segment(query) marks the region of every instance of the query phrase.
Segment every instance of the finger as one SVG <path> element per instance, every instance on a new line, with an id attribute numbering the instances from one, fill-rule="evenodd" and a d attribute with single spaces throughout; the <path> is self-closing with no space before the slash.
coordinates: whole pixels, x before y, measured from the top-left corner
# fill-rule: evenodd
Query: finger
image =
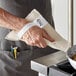
<path id="1" fill-rule="evenodd" d="M 41 48 L 40 44 L 35 44 L 35 46 L 38 46 L 36 47 Z"/>
<path id="2" fill-rule="evenodd" d="M 47 45 L 44 39 L 42 38 L 40 38 L 39 43 L 39 44 L 41 48 L 45 48 Z"/>
<path id="3" fill-rule="evenodd" d="M 31 34 L 31 32 L 28 32 L 30 38 L 30 42 L 32 46 L 36 46 L 37 41 Z"/>
<path id="4" fill-rule="evenodd" d="M 36 46 L 40 48 L 44 48 L 41 43 L 37 43 L 37 45 L 35 42 L 34 46 Z"/>
<path id="5" fill-rule="evenodd" d="M 42 37 L 41 39 L 38 35 L 34 40 L 34 46 L 36 46 L 40 48 L 42 48 L 46 47 L 45 43 L 43 42 L 46 42 L 42 40 Z"/>
<path id="6" fill-rule="evenodd" d="M 34 43 L 31 41 L 26 41 L 26 43 L 27 45 L 34 46 Z"/>
<path id="7" fill-rule="evenodd" d="M 42 36 L 48 40 L 52 42 L 56 41 L 53 39 L 53 38 L 49 36 L 47 32 L 43 29 L 43 35 Z"/>
<path id="8" fill-rule="evenodd" d="M 34 46 L 34 44 L 31 38 L 30 39 L 30 35 L 29 37 L 21 39 L 21 41 L 25 42 L 27 45 Z"/>
<path id="9" fill-rule="evenodd" d="M 38 47 L 41 48 L 41 47 L 38 40 L 36 39 L 34 39 L 33 42 L 34 44 L 33 45 Z"/>

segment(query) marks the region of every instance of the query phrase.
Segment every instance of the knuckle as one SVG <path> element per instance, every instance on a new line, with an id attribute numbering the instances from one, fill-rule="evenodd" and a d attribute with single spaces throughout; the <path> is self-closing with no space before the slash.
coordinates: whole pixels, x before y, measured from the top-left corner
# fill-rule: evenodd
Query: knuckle
<path id="1" fill-rule="evenodd" d="M 33 42 L 34 44 L 38 43 L 38 40 L 36 38 Z"/>
<path id="2" fill-rule="evenodd" d="M 40 36 L 37 36 L 37 37 L 38 42 L 41 38 Z"/>

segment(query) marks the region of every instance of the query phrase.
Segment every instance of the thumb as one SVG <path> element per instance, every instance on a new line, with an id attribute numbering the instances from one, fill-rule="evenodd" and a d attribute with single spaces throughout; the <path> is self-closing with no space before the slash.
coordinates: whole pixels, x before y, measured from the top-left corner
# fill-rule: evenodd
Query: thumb
<path id="1" fill-rule="evenodd" d="M 52 42 L 56 41 L 50 36 L 48 34 L 44 29 L 42 29 L 43 31 L 43 35 L 42 33 L 43 38 L 44 38 Z"/>

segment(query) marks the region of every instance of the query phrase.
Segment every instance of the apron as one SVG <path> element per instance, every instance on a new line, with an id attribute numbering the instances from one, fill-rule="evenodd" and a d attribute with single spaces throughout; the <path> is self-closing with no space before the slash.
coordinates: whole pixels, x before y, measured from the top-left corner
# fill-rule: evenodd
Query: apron
<path id="1" fill-rule="evenodd" d="M 0 63 L 4 65 L 1 65 L 2 68 L 0 69 L 3 71 L 0 71 L 0 76 L 37 76 L 37 73 L 31 70 L 30 67 L 30 60 L 43 56 L 49 54 L 53 52 L 55 52 L 55 50 L 49 47 L 43 48 L 45 49 L 35 47 L 31 47 L 27 45 L 23 42 L 21 41 L 15 42 L 9 41 L 4 39 L 6 35 L 7 35 L 10 30 L 9 30 L 5 28 L 0 27 L 0 50 L 5 52 L 3 52 L 3 53 L 1 52 L 0 54 L 4 56 L 1 56 L 4 58 L 0 58 Z M 2 8 L 6 10 L 10 13 L 19 17 L 25 18 L 28 14 L 29 13 L 33 10 L 31 9 L 37 9 L 50 24 L 52 24 L 53 28 L 54 26 L 53 18 L 52 16 L 52 12 L 50 0 L 0 0 L 0 8 Z M 11 46 L 16 46 L 20 48 L 20 54 L 18 56 L 17 60 L 16 60 L 12 59 L 9 51 Z M 13 61 L 15 66 L 16 64 L 17 66 L 16 62 L 18 61 L 19 64 L 22 64 L 16 68 L 17 67 L 11 67 L 14 65 L 9 65 L 8 64 L 10 61 L 11 63 L 12 64 Z M 6 58 L 7 60 L 7 61 L 5 60 Z M 6 52 L 4 51 L 8 51 Z"/>

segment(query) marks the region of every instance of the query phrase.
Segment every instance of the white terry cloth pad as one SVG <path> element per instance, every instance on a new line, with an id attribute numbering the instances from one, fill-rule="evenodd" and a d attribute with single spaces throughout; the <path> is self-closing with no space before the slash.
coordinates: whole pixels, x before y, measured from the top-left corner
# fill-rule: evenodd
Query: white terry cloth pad
<path id="1" fill-rule="evenodd" d="M 45 29 L 48 34 L 56 41 L 52 42 L 51 42 L 45 39 L 46 42 L 48 46 L 52 47 L 52 48 L 64 51 L 67 51 L 70 46 L 70 43 L 60 36 L 52 27 L 42 16 L 35 8 L 34 10 L 32 10 L 30 14 L 26 17 L 26 19 L 34 23 L 36 23 L 36 25 L 37 25 L 41 28 Z M 5 39 L 14 41 L 18 41 L 19 40 L 18 35 L 18 33 L 14 31 L 11 31 L 5 38 Z"/>

